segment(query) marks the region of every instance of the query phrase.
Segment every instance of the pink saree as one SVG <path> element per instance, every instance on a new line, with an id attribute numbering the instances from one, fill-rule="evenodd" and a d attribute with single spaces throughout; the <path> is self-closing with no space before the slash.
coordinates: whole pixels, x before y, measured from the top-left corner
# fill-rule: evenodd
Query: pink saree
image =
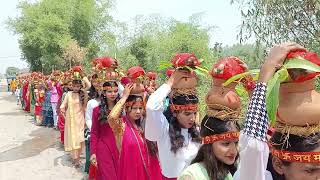
<path id="1" fill-rule="evenodd" d="M 156 156 L 152 156 L 148 151 L 147 146 L 145 142 L 145 138 L 137 132 L 139 131 L 132 127 L 131 121 L 130 123 L 126 116 L 122 119 L 126 123 L 124 134 L 123 133 L 122 146 L 120 159 L 119 172 L 120 180 L 162 180 L 161 170 L 160 167 L 159 162 Z"/>

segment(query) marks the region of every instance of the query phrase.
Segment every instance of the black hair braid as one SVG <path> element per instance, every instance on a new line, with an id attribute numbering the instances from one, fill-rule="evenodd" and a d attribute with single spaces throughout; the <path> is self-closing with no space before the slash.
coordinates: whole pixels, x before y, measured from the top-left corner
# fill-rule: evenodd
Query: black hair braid
<path id="1" fill-rule="evenodd" d="M 201 141 L 199 129 L 198 125 L 194 124 L 191 128 L 188 129 L 188 132 L 191 136 L 193 142 L 196 142 L 201 143 Z"/>
<path id="2" fill-rule="evenodd" d="M 107 101 L 107 97 L 103 94 L 101 94 L 100 98 L 100 102 L 99 106 L 100 110 L 99 115 L 99 121 L 100 123 L 104 123 L 107 122 L 107 117 L 109 113 L 109 110 Z"/>
<path id="3" fill-rule="evenodd" d="M 92 85 L 89 89 L 89 94 L 88 92 L 89 99 L 92 99 L 99 98 L 99 94 L 95 87 Z"/>
<path id="4" fill-rule="evenodd" d="M 159 155 L 158 154 L 158 150 L 157 143 L 152 141 L 150 141 L 146 139 L 146 143 L 148 150 L 150 154 L 150 155 L 155 156 Z"/>
<path id="5" fill-rule="evenodd" d="M 169 129 L 169 135 L 171 144 L 171 148 L 170 149 L 173 153 L 177 153 L 178 150 L 183 147 L 184 143 L 184 137 L 181 133 L 181 128 L 178 121 L 177 122 L 177 118 L 172 116 L 170 120 Z"/>
<path id="6" fill-rule="evenodd" d="M 80 102 L 82 106 L 82 107 L 86 107 L 86 101 L 87 97 L 86 99 L 86 94 L 83 90 L 79 90 L 79 94 Z"/>

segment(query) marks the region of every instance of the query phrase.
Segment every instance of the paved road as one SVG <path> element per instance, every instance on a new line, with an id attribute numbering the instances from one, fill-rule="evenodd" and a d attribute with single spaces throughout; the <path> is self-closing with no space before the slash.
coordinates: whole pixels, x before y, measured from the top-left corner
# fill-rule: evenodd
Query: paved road
<path id="1" fill-rule="evenodd" d="M 6 92 L 7 90 L 7 83 L 6 79 L 0 79 L 0 92 Z"/>
<path id="2" fill-rule="evenodd" d="M 77 180 L 86 179 L 82 169 L 77 169 L 72 166 L 69 160 L 69 154 L 63 151 L 63 149 L 59 141 L 59 132 L 49 128 L 35 126 L 32 117 L 22 111 L 19 106 L 16 105 L 15 97 L 10 94 L 11 93 L 1 91 L 0 93 L 0 180 L 52 180 Z M 2 80 L 0 84 L 0 88 L 2 91 L 5 85 Z"/>

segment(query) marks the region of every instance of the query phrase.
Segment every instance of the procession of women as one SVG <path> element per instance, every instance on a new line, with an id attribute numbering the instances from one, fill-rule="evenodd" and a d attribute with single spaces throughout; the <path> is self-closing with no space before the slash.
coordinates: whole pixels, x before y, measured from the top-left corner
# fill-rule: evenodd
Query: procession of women
<path id="1" fill-rule="evenodd" d="M 320 72 L 320 57 L 315 53 L 294 42 L 288 42 L 271 47 L 260 69 L 254 70 L 248 68 L 243 59 L 233 56 L 228 56 L 214 60 L 209 69 L 203 67 L 202 60 L 192 52 L 176 52 L 170 61 L 171 67 L 162 72 L 154 71 L 146 72 L 141 66 L 134 66 L 127 69 L 122 69 L 116 58 L 108 56 L 94 58 L 91 63 L 90 71 L 79 64 L 66 71 L 55 70 L 50 74 L 34 72 L 17 76 L 15 94 L 18 103 L 25 112 L 31 114 L 36 125 L 54 129 L 60 132 L 60 143 L 70 155 L 70 160 L 75 168 L 83 169 L 90 180 L 241 180 L 320 180 L 320 95 L 316 87 L 320 81 L 318 76 Z M 197 90 L 201 74 L 211 79 L 212 84 L 205 96 L 200 96 Z M 247 94 L 249 101 L 243 101 L 242 94 Z M 202 112 L 200 106 L 206 107 Z"/>

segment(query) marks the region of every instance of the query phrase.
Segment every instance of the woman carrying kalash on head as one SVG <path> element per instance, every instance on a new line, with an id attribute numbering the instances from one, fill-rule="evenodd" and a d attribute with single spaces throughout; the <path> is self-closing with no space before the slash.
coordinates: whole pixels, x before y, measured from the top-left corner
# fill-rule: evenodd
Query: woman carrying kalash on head
<path id="1" fill-rule="evenodd" d="M 86 117 L 86 123 L 90 133 L 90 160 L 91 164 L 88 168 L 89 174 L 89 179 L 102 180 L 113 179 L 118 180 L 118 162 L 119 152 L 116 146 L 116 141 L 112 130 L 107 120 L 109 113 L 120 98 L 118 83 L 119 85 L 118 77 L 118 73 L 115 72 L 118 67 L 116 59 L 109 57 L 101 57 L 94 60 L 97 74 L 93 76 L 92 82 L 91 95 L 96 97 L 88 102 Z"/>
<path id="2" fill-rule="evenodd" d="M 159 159 L 161 166 L 164 179 L 176 179 L 183 170 L 185 168 L 189 165 L 191 161 L 196 155 L 200 146 L 199 131 L 195 123 L 198 110 L 198 98 L 194 95 L 181 95 L 173 96 L 171 100 L 172 104 L 166 111 L 172 111 L 169 122 L 163 113 L 164 107 L 164 101 L 171 91 L 171 87 L 182 79 L 190 75 L 181 71 L 175 71 L 168 81 L 156 90 L 149 98 L 147 103 L 146 124 L 146 138 L 151 141 L 156 141 L 158 146 L 159 155 Z"/>
<path id="3" fill-rule="evenodd" d="M 281 93 L 286 83 L 281 84 L 280 89 L 278 114 L 277 115 L 277 121 L 275 127 L 276 131 L 271 138 L 268 145 L 267 136 L 267 132 L 269 124 L 266 103 L 267 82 L 272 78 L 275 73 L 283 64 L 286 59 L 290 60 L 289 53 L 301 51 L 300 59 L 309 60 L 303 47 L 295 43 L 285 43 L 272 48 L 265 62 L 262 66 L 260 73 L 259 81 L 255 89 L 248 107 L 248 112 L 246 116 L 245 126 L 240 136 L 240 167 L 234 178 L 237 180 L 320 180 L 320 145 L 319 110 L 306 111 L 306 109 L 311 110 L 316 104 L 315 100 L 319 97 L 317 92 L 300 91 L 305 80 L 295 84 L 294 89 L 300 89 L 299 95 L 289 98 L 282 98 L 283 96 L 290 95 L 290 93 L 285 94 Z M 317 58 L 310 61 L 320 66 L 320 60 Z M 286 108 L 281 105 L 286 102 L 290 102 Z M 300 81 L 302 77 L 311 77 L 310 76 L 300 76 Z M 295 80 L 294 76 L 291 76 L 291 80 Z M 301 120 L 300 126 L 296 123 Z M 292 101 L 296 98 L 300 99 L 297 101 Z M 305 109 L 302 113 L 298 111 Z M 307 71 L 304 75 L 309 75 Z M 286 109 L 292 110 L 285 112 Z M 315 122 L 314 126 L 311 121 Z M 309 128 L 313 128 L 311 132 Z M 314 87 L 309 88 L 314 89 Z"/>
<path id="4" fill-rule="evenodd" d="M 65 151 L 70 151 L 73 164 L 78 168 L 81 164 L 80 156 L 84 147 L 84 135 L 85 115 L 85 111 L 87 103 L 87 95 L 84 89 L 82 78 L 84 79 L 86 78 L 83 74 L 81 79 L 78 74 L 82 70 L 80 66 L 73 67 L 74 78 L 72 82 L 72 91 L 68 92 L 65 98 L 60 107 L 61 112 L 65 118 L 65 124 L 64 143 Z"/>
<path id="5" fill-rule="evenodd" d="M 182 172 L 178 179 L 181 180 L 232 180 L 233 175 L 237 169 L 237 160 L 239 156 L 238 148 L 238 144 L 240 132 L 240 127 L 238 122 L 241 118 L 241 105 L 240 96 L 235 91 L 236 84 L 240 83 L 245 87 L 247 91 L 251 91 L 254 84 L 252 77 L 248 75 L 244 78 L 228 85 L 223 85 L 227 80 L 234 76 L 244 73 L 248 71 L 247 65 L 239 58 L 234 56 L 229 56 L 220 59 L 217 63 L 214 64 L 211 72 L 210 73 L 213 79 L 212 86 L 205 97 L 206 106 L 206 115 L 202 120 L 200 133 L 202 138 L 202 145 L 199 150 L 197 155 L 191 163 L 191 165 Z"/>

